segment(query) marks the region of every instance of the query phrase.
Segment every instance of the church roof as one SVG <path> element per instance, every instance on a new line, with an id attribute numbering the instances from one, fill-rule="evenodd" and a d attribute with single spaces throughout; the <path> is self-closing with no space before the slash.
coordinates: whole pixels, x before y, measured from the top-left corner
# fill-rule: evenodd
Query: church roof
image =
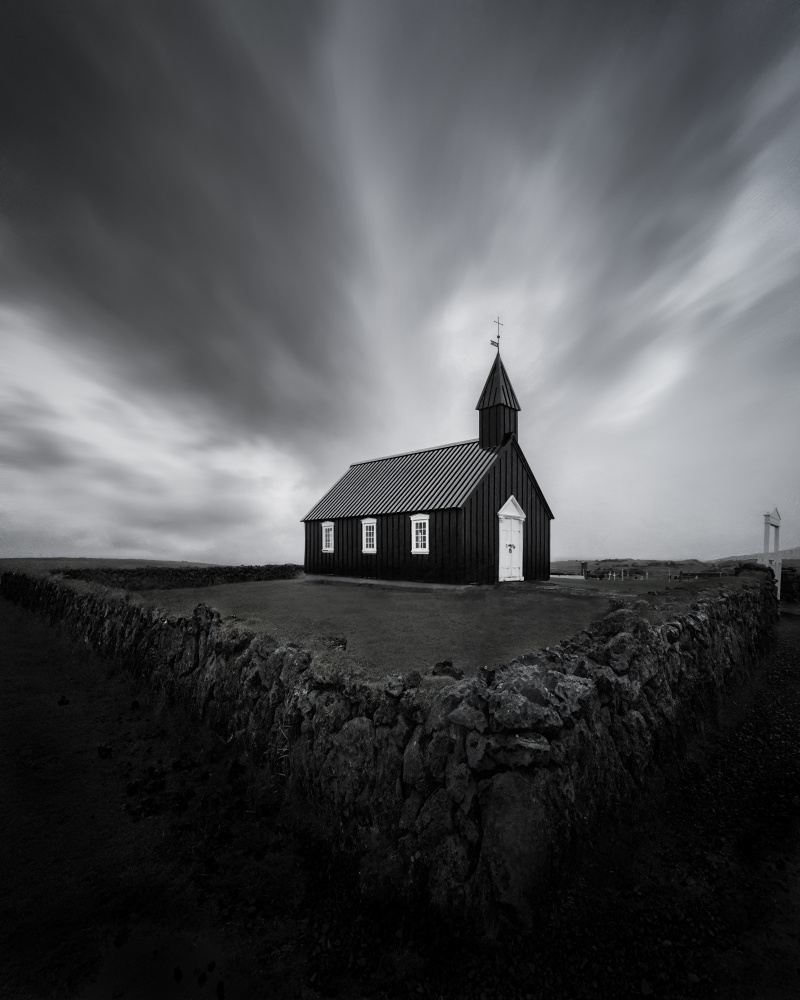
<path id="1" fill-rule="evenodd" d="M 493 365 L 476 408 L 480 410 L 499 404 L 505 405 L 518 411 L 521 409 L 498 351 Z"/>
<path id="2" fill-rule="evenodd" d="M 330 489 L 302 520 L 306 521 L 454 508 L 464 503 L 473 489 L 497 457 L 498 449 L 481 449 L 477 439 L 352 464 L 340 480 Z"/>

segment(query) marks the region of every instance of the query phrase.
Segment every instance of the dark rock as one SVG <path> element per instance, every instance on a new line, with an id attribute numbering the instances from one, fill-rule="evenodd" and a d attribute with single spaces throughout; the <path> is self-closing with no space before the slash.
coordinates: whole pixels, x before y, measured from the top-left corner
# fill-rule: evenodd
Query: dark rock
<path id="1" fill-rule="evenodd" d="M 428 894 L 430 902 L 435 909 L 445 913 L 462 910 L 464 900 L 464 888 L 470 873 L 470 864 L 468 852 L 464 843 L 458 835 L 450 833 L 437 842 L 428 859 L 430 872 L 428 887 Z"/>
<path id="2" fill-rule="evenodd" d="M 496 674 L 496 670 L 485 665 L 479 668 L 478 673 L 479 678 L 482 679 L 486 686 L 490 687 L 494 682 Z"/>
<path id="3" fill-rule="evenodd" d="M 599 710 L 600 706 L 599 694 L 596 686 L 591 680 L 574 675 L 559 675 L 551 694 L 555 699 L 555 707 L 564 722 L 569 717 L 577 718 L 583 717 L 591 720 Z"/>
<path id="4" fill-rule="evenodd" d="M 489 702 L 489 712 L 490 726 L 494 731 L 505 730 L 535 730 L 549 737 L 557 735 L 563 725 L 561 717 L 551 706 L 545 707 L 530 701 L 521 694 L 511 691 L 500 691 L 491 695 Z"/>
<path id="5" fill-rule="evenodd" d="M 360 716 L 346 722 L 340 731 L 333 738 L 331 748 L 320 771 L 320 780 L 330 786 L 332 804 L 346 815 L 369 815 L 379 804 L 373 798 L 376 788 L 376 756 L 377 750 L 374 725 L 368 717 Z M 395 777 L 399 777 L 401 767 L 399 753 L 395 748 L 397 773 L 391 775 L 390 785 L 393 793 Z"/>
<path id="6" fill-rule="evenodd" d="M 238 759 L 234 759 L 228 767 L 226 778 L 228 784 L 234 785 L 242 780 L 245 774 L 245 768 Z"/>
<path id="7" fill-rule="evenodd" d="M 480 794 L 483 835 L 477 880 L 484 907 L 492 909 L 498 906 L 511 912 L 520 927 L 531 930 L 535 923 L 536 907 L 550 874 L 553 832 L 551 820 L 540 793 L 541 785 L 519 771 L 505 771 L 496 775 L 487 782 Z"/>
<path id="8" fill-rule="evenodd" d="M 424 759 L 426 770 L 437 783 L 443 781 L 447 759 L 454 741 L 449 732 L 445 730 L 439 730 L 432 735 L 425 750 Z"/>
<path id="9" fill-rule="evenodd" d="M 402 810 L 399 823 L 401 829 L 406 830 L 413 830 L 416 818 L 419 813 L 423 800 L 422 794 L 413 789 L 409 796 L 405 799 Z"/>
<path id="10" fill-rule="evenodd" d="M 464 672 L 462 668 L 454 666 L 451 660 L 447 659 L 436 663 L 432 670 L 432 675 L 446 675 L 458 680 L 463 679 Z"/>
<path id="11" fill-rule="evenodd" d="M 603 650 L 608 664 L 616 673 L 621 674 L 627 672 L 633 659 L 639 651 L 639 645 L 632 632 L 620 632 L 612 637 L 605 645 Z"/>
<path id="12" fill-rule="evenodd" d="M 107 759 L 112 756 L 113 749 L 112 744 L 106 743 L 98 746 L 97 751 L 100 758 Z"/>
<path id="13" fill-rule="evenodd" d="M 70 699 L 63 695 L 58 699 L 57 704 L 62 707 L 70 704 Z"/>
<path id="14" fill-rule="evenodd" d="M 469 706 L 466 702 L 462 702 L 446 717 L 449 723 L 469 729 L 473 729 L 479 732 L 484 732 L 487 727 L 487 720 L 484 712 L 476 708 Z"/>
<path id="15" fill-rule="evenodd" d="M 423 734 L 423 728 L 420 724 L 415 730 L 405 749 L 403 760 L 403 769 L 402 774 L 404 783 L 419 789 L 423 786 L 425 773 L 421 742 Z"/>
<path id="16" fill-rule="evenodd" d="M 452 830 L 452 803 L 444 788 L 438 788 L 424 803 L 417 818 L 415 825 L 421 846 L 429 851 L 442 841 L 445 835 Z"/>
<path id="17" fill-rule="evenodd" d="M 466 763 L 457 763 L 451 759 L 447 765 L 446 773 L 445 788 L 450 798 L 465 814 L 470 811 L 477 792 L 477 785 Z"/>
<path id="18" fill-rule="evenodd" d="M 386 685 L 384 689 L 388 695 L 394 698 L 400 698 L 403 693 L 404 687 L 403 679 L 399 674 L 388 678 Z"/>
<path id="19" fill-rule="evenodd" d="M 405 675 L 403 682 L 404 689 L 418 688 L 422 683 L 422 676 L 418 670 L 413 670 Z"/>
<path id="20" fill-rule="evenodd" d="M 547 739 L 538 735 L 498 735 L 487 737 L 487 748 L 492 758 L 498 765 L 512 768 L 543 767 L 549 764 L 551 757 L 551 745 Z"/>

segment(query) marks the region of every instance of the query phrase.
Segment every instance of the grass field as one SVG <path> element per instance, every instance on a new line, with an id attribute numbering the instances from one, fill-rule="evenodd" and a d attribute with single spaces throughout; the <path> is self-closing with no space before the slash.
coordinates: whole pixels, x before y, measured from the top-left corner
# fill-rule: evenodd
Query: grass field
<path id="1" fill-rule="evenodd" d="M 132 569 L 147 566 L 153 566 L 166 568 L 205 567 L 213 565 L 208 563 L 180 561 L 161 561 L 149 559 L 124 559 L 77 557 L 22 557 L 18 558 L 0 558 L 0 572 L 23 572 L 29 574 L 38 574 L 49 575 L 51 571 L 70 568 L 79 569 L 100 568 L 121 569 Z"/>
<path id="2" fill-rule="evenodd" d="M 621 580 L 618 575 L 616 580 L 589 578 L 585 580 L 567 579 L 560 580 L 556 577 L 551 577 L 551 584 L 589 592 L 611 594 L 618 593 L 645 596 L 654 591 L 659 597 L 672 595 L 676 596 L 683 595 L 687 596 L 700 591 L 723 587 L 727 589 L 737 589 L 746 583 L 760 578 L 761 574 L 743 572 L 740 576 L 728 576 L 668 581 L 664 578 L 641 580 Z"/>
<path id="3" fill-rule="evenodd" d="M 610 598 L 656 596 L 651 603 L 668 606 L 691 603 L 699 591 L 723 586 L 734 589 L 752 580 L 751 573 L 740 576 L 670 582 L 656 578 L 645 580 L 552 579 L 550 583 L 505 584 L 493 587 L 432 588 L 392 585 L 363 585 L 304 576 L 294 580 L 237 583 L 211 587 L 139 592 L 129 598 L 139 604 L 159 607 L 171 615 L 190 615 L 198 603 L 206 603 L 242 627 L 268 633 L 281 643 L 293 642 L 312 651 L 317 662 L 325 662 L 345 672 L 357 672 L 373 680 L 415 669 L 426 676 L 437 661 L 449 659 L 469 676 L 483 665 L 495 666 L 521 655 L 567 639 L 610 610 Z M 120 568 L 148 565 L 148 560 L 61 559 L 0 559 L 0 569 L 45 573 L 70 566 L 115 566 Z M 334 649 L 339 639 L 347 639 L 346 652 Z M 573 569 L 572 565 L 554 564 L 553 571 Z M 149 562 L 155 565 L 204 565 Z M 688 566 L 682 563 L 675 566 L 687 572 Z"/>
<path id="4" fill-rule="evenodd" d="M 292 642 L 339 661 L 343 669 L 356 669 L 373 678 L 416 669 L 427 675 L 435 663 L 448 658 L 470 675 L 482 665 L 494 665 L 569 637 L 609 610 L 608 596 L 588 589 L 583 596 L 565 588 L 520 584 L 494 588 L 474 588 L 429 590 L 321 581 L 302 577 L 296 580 L 240 583 L 204 588 L 144 592 L 131 596 L 137 602 L 160 607 L 173 614 L 189 614 L 200 601 L 217 609 L 224 616 L 234 615 L 243 626 L 271 634 L 279 642 Z M 332 639 L 347 638 L 347 654 L 331 651 Z"/>

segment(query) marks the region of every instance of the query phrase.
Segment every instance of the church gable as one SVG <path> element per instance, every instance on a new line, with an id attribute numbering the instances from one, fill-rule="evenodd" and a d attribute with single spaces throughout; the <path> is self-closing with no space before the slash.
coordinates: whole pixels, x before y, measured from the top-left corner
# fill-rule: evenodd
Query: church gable
<path id="1" fill-rule="evenodd" d="M 498 517 L 510 517 L 522 520 L 526 520 L 526 515 L 524 511 L 512 494 L 498 512 Z"/>

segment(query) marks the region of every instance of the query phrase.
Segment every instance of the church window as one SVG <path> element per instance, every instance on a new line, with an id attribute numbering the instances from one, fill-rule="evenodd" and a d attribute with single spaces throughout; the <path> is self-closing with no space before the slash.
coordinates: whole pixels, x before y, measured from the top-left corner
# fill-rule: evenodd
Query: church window
<path id="1" fill-rule="evenodd" d="M 412 554 L 428 554 L 430 550 L 429 547 L 429 515 L 426 514 L 410 515 L 412 530 Z"/>
<path id="2" fill-rule="evenodd" d="M 376 553 L 377 549 L 376 542 L 376 518 L 367 518 L 361 520 L 362 530 L 362 553 Z"/>
<path id="3" fill-rule="evenodd" d="M 334 522 L 323 522 L 322 527 L 322 551 L 332 553 L 334 550 Z"/>

